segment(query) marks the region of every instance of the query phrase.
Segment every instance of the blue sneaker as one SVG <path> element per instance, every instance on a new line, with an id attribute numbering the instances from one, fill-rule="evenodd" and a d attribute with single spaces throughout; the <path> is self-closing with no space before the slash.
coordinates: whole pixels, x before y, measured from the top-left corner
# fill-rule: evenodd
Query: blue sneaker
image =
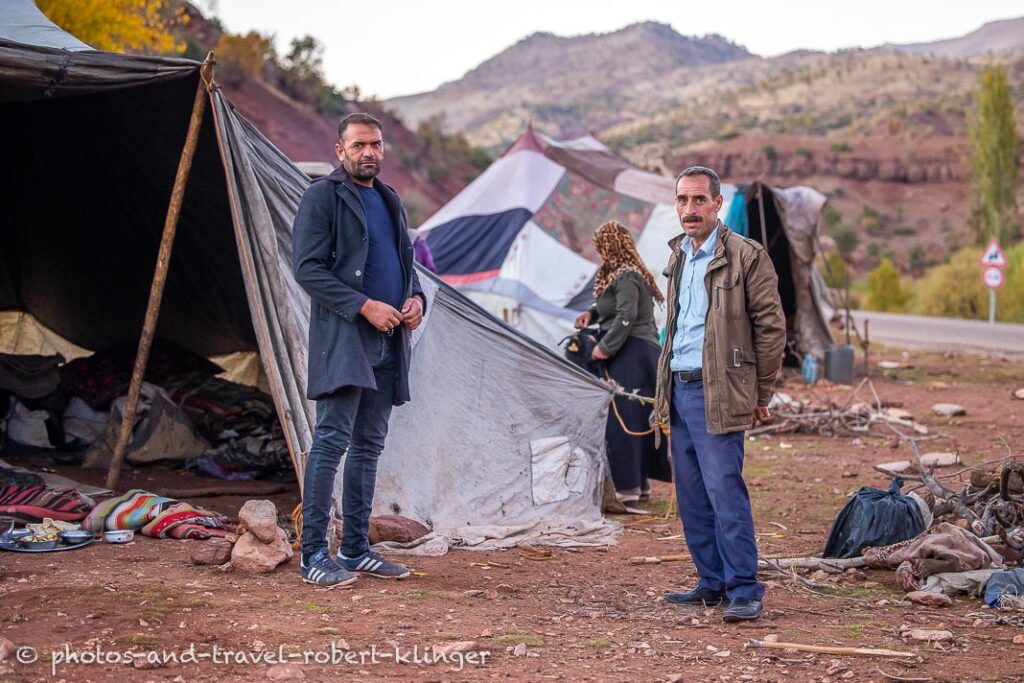
<path id="1" fill-rule="evenodd" d="M 338 565 L 330 557 L 327 548 L 321 548 L 306 560 L 300 560 L 300 570 L 302 581 L 308 583 L 327 588 L 344 587 L 353 584 L 359 577 L 355 574 Z"/>
<path id="2" fill-rule="evenodd" d="M 379 578 L 404 579 L 411 575 L 411 570 L 403 565 L 388 561 L 373 551 L 369 551 L 363 555 L 353 558 L 344 557 L 339 551 L 338 558 L 339 564 L 350 572 L 363 573 Z"/>

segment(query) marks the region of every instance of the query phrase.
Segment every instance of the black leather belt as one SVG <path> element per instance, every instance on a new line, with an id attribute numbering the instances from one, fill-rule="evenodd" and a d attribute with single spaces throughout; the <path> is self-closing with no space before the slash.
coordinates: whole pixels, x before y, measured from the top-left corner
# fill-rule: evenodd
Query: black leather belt
<path id="1" fill-rule="evenodd" d="M 682 382 L 693 382 L 702 380 L 702 369 L 700 368 L 691 370 L 677 371 L 673 374 Z"/>

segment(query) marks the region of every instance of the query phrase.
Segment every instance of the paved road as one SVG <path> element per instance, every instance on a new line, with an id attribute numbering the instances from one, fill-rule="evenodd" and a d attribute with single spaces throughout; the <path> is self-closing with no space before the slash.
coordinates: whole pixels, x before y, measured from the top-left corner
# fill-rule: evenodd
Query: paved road
<path id="1" fill-rule="evenodd" d="M 859 330 L 863 331 L 864 319 L 869 320 L 869 337 L 872 342 L 901 347 L 940 350 L 959 350 L 989 353 L 1024 359 L 1024 324 L 992 323 L 978 321 L 863 311 L 853 311 L 852 315 Z M 841 335 L 837 334 L 837 342 Z"/>

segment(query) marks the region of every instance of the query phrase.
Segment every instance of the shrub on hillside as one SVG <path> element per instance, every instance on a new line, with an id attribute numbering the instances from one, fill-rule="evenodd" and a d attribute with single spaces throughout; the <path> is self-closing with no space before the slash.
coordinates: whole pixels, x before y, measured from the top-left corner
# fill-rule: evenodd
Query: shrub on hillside
<path id="1" fill-rule="evenodd" d="M 981 281 L 979 261 L 980 252 L 976 249 L 968 248 L 959 251 L 945 264 L 932 268 L 915 285 L 911 311 L 917 314 L 970 319 L 988 319 L 988 291 Z M 1024 322 L 1024 243 L 1007 250 L 1006 282 L 997 295 L 997 320 L 1005 322 Z"/>
<path id="2" fill-rule="evenodd" d="M 899 272 L 889 258 L 884 258 L 878 267 L 869 274 L 867 285 L 867 294 L 865 298 L 864 305 L 866 309 L 886 312 L 905 312 L 910 298 L 909 294 L 901 284 Z"/>
<path id="3" fill-rule="evenodd" d="M 828 254 L 825 259 L 824 279 L 827 285 L 831 288 L 840 290 L 845 288 L 847 273 L 847 269 L 844 261 L 840 254 L 834 252 Z"/>

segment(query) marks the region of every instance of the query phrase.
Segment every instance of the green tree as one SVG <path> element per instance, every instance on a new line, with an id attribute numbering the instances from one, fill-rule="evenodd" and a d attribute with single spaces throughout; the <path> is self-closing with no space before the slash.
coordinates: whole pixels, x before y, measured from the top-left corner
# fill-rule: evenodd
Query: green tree
<path id="1" fill-rule="evenodd" d="M 994 236 L 1004 245 L 1012 244 L 1018 236 L 1016 191 L 1018 182 L 1018 167 L 1017 160 L 1018 136 L 1014 116 L 1014 107 L 1007 81 L 1006 69 L 1001 66 L 988 66 L 980 74 L 976 109 L 970 123 L 972 204 L 970 223 L 975 240 L 980 246 Z"/>
<path id="2" fill-rule="evenodd" d="M 870 310 L 894 312 L 904 312 L 910 299 L 909 292 L 905 291 L 900 281 L 899 273 L 890 259 L 884 258 L 878 267 L 869 274 L 867 284 L 867 293 L 864 306 Z"/>
<path id="3" fill-rule="evenodd" d="M 855 229 L 843 223 L 839 223 L 831 229 L 831 235 L 836 244 L 836 248 L 844 258 L 848 258 L 859 244 L 859 235 Z"/>
<path id="4" fill-rule="evenodd" d="M 290 49 L 282 61 L 282 89 L 296 99 L 315 106 L 321 104 L 321 93 L 326 87 L 322 67 L 323 54 L 324 48 L 314 37 L 308 35 L 291 40 Z"/>
<path id="5" fill-rule="evenodd" d="M 847 273 L 847 269 L 842 256 L 837 253 L 833 252 L 826 255 L 824 278 L 826 283 L 830 288 L 837 289 L 841 289 L 845 288 Z"/>

